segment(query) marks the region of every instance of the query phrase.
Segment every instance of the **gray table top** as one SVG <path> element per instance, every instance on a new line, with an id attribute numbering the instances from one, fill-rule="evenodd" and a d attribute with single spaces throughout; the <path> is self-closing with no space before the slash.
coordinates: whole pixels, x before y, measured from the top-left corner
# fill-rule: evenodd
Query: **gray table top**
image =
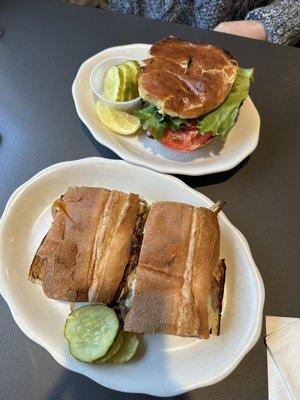
<path id="1" fill-rule="evenodd" d="M 300 132 L 299 103 L 300 87 L 299 83 L 300 57 L 299 50 L 177 25 L 118 15 L 90 8 L 67 5 L 55 1 L 27 0 L 2 0 L 0 7 L 0 27 L 4 30 L 0 45 L 0 214 L 13 190 L 43 168 L 56 162 L 100 155 L 109 158 L 117 158 L 114 153 L 95 142 L 76 114 L 71 94 L 71 84 L 81 63 L 90 56 L 110 46 L 137 42 L 150 43 L 171 33 L 183 38 L 217 43 L 232 52 L 244 67 L 255 66 L 256 78 L 250 93 L 262 118 L 261 135 L 257 150 L 244 162 L 231 171 L 203 177 L 181 177 L 184 181 L 213 199 L 227 199 L 226 215 L 246 236 L 265 283 L 266 291 L 265 315 L 299 316 L 300 269 L 296 261 L 299 256 L 299 223 L 296 210 L 299 196 L 299 164 Z M 100 386 L 87 378 L 64 369 L 43 349 L 28 339 L 15 324 L 5 301 L 1 297 L 0 352 L 0 397 L 4 399 L 44 400 L 69 399 L 141 399 L 149 396 L 118 393 Z M 182 395 L 177 399 L 263 399 L 267 397 L 267 376 L 266 353 L 262 336 L 258 343 L 230 376 L 218 384 Z"/>

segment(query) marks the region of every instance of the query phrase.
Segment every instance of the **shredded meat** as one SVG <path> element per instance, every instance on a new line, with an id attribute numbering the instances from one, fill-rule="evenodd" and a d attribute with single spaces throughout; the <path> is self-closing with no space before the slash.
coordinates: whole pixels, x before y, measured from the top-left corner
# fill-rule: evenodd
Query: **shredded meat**
<path id="1" fill-rule="evenodd" d="M 115 297 L 112 304 L 122 321 L 125 317 L 129 309 L 128 305 L 126 301 L 130 295 L 135 277 L 135 270 L 138 264 L 139 256 L 143 238 L 143 232 L 145 223 L 149 212 L 149 208 L 146 201 L 141 199 L 140 202 L 138 217 L 137 219 L 132 238 L 132 242 L 131 251 L 128 263 L 125 269 L 124 275 L 118 289 Z"/>

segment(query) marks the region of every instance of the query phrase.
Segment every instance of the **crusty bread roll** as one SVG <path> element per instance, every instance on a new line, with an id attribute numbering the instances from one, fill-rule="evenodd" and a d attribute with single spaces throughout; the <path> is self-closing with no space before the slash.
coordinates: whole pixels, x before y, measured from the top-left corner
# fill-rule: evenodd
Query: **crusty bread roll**
<path id="1" fill-rule="evenodd" d="M 170 37 L 154 43 L 149 52 L 149 57 L 145 62 L 139 82 L 139 93 L 142 98 L 157 106 L 160 111 L 174 117 L 189 118 L 196 118 L 203 114 L 208 112 L 217 107 L 225 100 L 231 89 L 237 74 L 238 66 L 237 61 L 227 52 L 219 47 L 207 44 L 187 42 L 174 37 Z"/>
<path id="2" fill-rule="evenodd" d="M 132 239 L 139 209 L 139 194 L 130 194 L 98 188 L 88 187 L 74 187 L 68 189 L 61 201 L 63 206 L 58 208 L 51 228 L 41 244 L 35 256 L 30 269 L 29 278 L 33 280 L 41 280 L 44 292 L 49 298 L 71 301 L 97 301 L 109 303 L 113 300 L 124 274 L 130 255 Z"/>
<path id="3" fill-rule="evenodd" d="M 225 276 L 225 264 L 219 260 L 220 232 L 216 212 L 206 208 L 199 208 L 185 204 L 173 202 L 157 202 L 152 205 L 145 225 L 143 241 L 137 270 L 135 290 L 131 307 L 125 319 L 125 330 L 146 333 L 161 333 L 208 338 L 210 333 L 218 334 L 220 327 L 220 317 Z"/>

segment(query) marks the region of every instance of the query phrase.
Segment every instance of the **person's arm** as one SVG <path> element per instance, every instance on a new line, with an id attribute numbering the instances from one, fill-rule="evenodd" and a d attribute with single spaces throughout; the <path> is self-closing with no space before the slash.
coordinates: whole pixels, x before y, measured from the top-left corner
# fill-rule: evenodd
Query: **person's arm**
<path id="1" fill-rule="evenodd" d="M 214 29 L 215 31 L 227 33 L 240 36 L 248 37 L 253 39 L 264 40 L 267 38 L 265 29 L 262 23 L 258 21 L 251 21 L 239 20 L 237 21 L 227 21 L 219 23 Z"/>
<path id="2" fill-rule="evenodd" d="M 270 5 L 254 9 L 248 13 L 245 19 L 248 20 L 261 22 L 264 26 L 268 40 L 275 43 L 289 45 L 296 43 L 300 38 L 300 0 L 275 0 Z"/>
<path id="3" fill-rule="evenodd" d="M 229 21 L 221 23 L 215 27 L 216 31 L 239 35 L 261 40 L 268 40 L 275 43 L 288 45 L 296 43 L 300 38 L 300 0 L 276 0 L 267 6 L 254 9 L 248 13 L 243 21 Z"/>

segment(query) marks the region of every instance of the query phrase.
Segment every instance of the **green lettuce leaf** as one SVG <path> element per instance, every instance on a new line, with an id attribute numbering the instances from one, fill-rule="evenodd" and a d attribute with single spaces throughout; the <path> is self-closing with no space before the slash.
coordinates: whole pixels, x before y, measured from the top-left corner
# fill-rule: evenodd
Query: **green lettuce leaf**
<path id="1" fill-rule="evenodd" d="M 169 117 L 168 125 L 169 127 L 172 131 L 176 131 L 182 128 L 190 126 L 190 124 L 187 119 L 185 119 L 178 117 Z"/>
<path id="2" fill-rule="evenodd" d="M 235 81 L 229 94 L 223 103 L 218 107 L 212 111 L 204 115 L 198 122 L 198 127 L 202 133 L 212 132 L 215 136 L 219 136 L 223 139 L 226 139 L 228 133 L 235 123 L 238 115 L 240 105 L 247 96 L 248 94 L 250 84 L 253 79 L 253 69 L 247 69 L 239 68 Z"/>
<path id="3" fill-rule="evenodd" d="M 144 107 L 137 111 L 136 115 L 140 120 L 143 130 L 150 130 L 155 139 L 161 140 L 164 132 L 167 126 L 164 116 L 158 112 L 157 108 L 153 105 L 146 103 Z"/>
<path id="4" fill-rule="evenodd" d="M 188 120 L 177 117 L 169 117 L 171 116 L 161 114 L 155 106 L 149 103 L 145 103 L 144 107 L 142 109 L 138 110 L 136 114 L 140 120 L 141 123 L 144 130 L 149 130 L 156 140 L 161 140 L 164 132 L 167 128 L 175 131 L 179 129 L 190 125 Z"/>

